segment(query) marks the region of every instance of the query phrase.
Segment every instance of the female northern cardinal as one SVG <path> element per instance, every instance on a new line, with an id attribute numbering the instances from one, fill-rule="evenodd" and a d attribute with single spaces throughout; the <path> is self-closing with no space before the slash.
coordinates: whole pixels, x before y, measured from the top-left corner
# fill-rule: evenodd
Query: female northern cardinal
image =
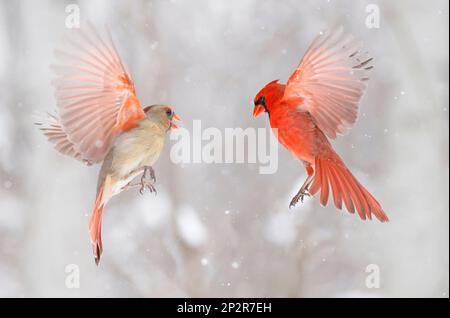
<path id="1" fill-rule="evenodd" d="M 58 76 L 54 82 L 59 116 L 49 115 L 46 123 L 39 123 L 44 134 L 50 142 L 54 143 L 57 150 L 89 164 L 103 162 L 98 179 L 97 196 L 89 226 L 90 235 L 96 264 L 98 265 L 102 251 L 101 223 L 104 206 L 113 196 L 130 187 L 139 186 L 141 195 L 146 188 L 155 193 L 154 185 L 155 178 L 152 166 L 158 158 L 162 150 L 166 134 L 172 128 L 177 128 L 173 121 L 179 119 L 168 105 L 155 105 L 142 108 L 136 95 L 134 85 L 119 56 L 110 36 L 105 41 L 91 26 L 88 33 L 78 32 L 67 42 L 72 46 L 68 53 L 57 50 L 56 54 L 60 64 L 52 67 Z M 143 171 L 142 181 L 136 185 L 130 182 Z M 149 172 L 152 183 L 147 180 L 147 172 Z"/>
<path id="2" fill-rule="evenodd" d="M 319 35 L 307 51 L 299 65 L 286 84 L 280 84 L 274 81 L 265 86 L 255 97 L 253 116 L 257 116 L 264 112 L 268 113 L 271 126 L 274 130 L 280 143 L 305 165 L 308 177 L 291 202 L 290 207 L 294 206 L 299 200 L 303 201 L 305 196 L 314 195 L 320 190 L 320 203 L 326 206 L 331 189 L 335 206 L 341 210 L 343 201 L 349 212 L 354 213 L 356 209 L 361 219 L 372 218 L 372 213 L 382 222 L 388 221 L 388 217 L 374 197 L 358 182 L 332 147 L 327 137 L 333 139 L 339 134 L 346 134 L 356 121 L 359 102 L 365 90 L 369 71 L 374 67 L 370 65 L 372 59 L 362 52 L 362 45 L 354 40 L 352 36 L 344 34 L 343 28 Z"/>

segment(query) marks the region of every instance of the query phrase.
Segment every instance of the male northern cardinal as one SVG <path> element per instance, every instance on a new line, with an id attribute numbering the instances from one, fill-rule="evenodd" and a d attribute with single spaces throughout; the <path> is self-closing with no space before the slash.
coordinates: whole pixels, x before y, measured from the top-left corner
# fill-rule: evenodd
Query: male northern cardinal
<path id="1" fill-rule="evenodd" d="M 344 33 L 343 28 L 321 34 L 315 39 L 298 66 L 285 85 L 274 81 L 265 86 L 255 97 L 253 115 L 257 116 L 264 112 L 268 114 L 271 126 L 277 136 L 279 142 L 304 164 L 308 177 L 291 202 L 290 207 L 294 206 L 299 200 L 303 201 L 305 196 L 314 195 L 320 190 L 320 201 L 323 206 L 327 204 L 331 188 L 335 207 L 341 210 L 343 201 L 349 212 L 354 213 L 356 209 L 361 219 L 372 218 L 372 213 L 382 222 L 389 221 L 387 216 L 378 202 L 355 178 L 335 151 L 327 138 L 335 139 L 338 134 L 346 134 L 356 121 L 359 102 L 365 90 L 372 59 L 362 52 L 362 45 L 351 36 Z"/>
<path id="2" fill-rule="evenodd" d="M 166 134 L 172 128 L 176 128 L 173 120 L 180 120 L 169 106 L 155 105 L 142 108 L 136 95 L 134 85 L 119 56 L 110 36 L 106 39 L 102 38 L 91 26 L 87 32 L 78 31 L 67 41 L 71 48 L 66 52 L 56 50 L 56 55 L 60 63 L 52 67 L 57 76 L 54 82 L 59 116 L 49 115 L 46 123 L 39 123 L 44 134 L 55 146 L 58 151 L 90 164 L 103 162 L 98 178 L 97 195 L 89 226 L 90 235 L 96 264 L 98 265 L 102 252 L 101 225 L 103 208 L 113 196 L 130 187 L 139 186 L 141 194 L 146 187 L 152 192 L 156 191 L 154 187 L 155 178 L 152 166 L 158 158 L 162 150 Z M 130 182 L 143 171 L 141 182 L 136 184 Z M 151 183 L 147 178 L 147 172 L 150 172 Z"/>

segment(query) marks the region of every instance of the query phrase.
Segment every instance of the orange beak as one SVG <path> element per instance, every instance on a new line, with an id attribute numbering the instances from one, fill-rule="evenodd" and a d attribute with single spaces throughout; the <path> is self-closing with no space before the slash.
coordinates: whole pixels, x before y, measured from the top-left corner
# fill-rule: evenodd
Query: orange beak
<path id="1" fill-rule="evenodd" d="M 181 119 L 178 115 L 174 114 L 172 118 L 171 127 L 173 129 L 177 129 L 178 127 L 177 125 L 173 123 L 173 121 L 177 121 L 180 122 L 181 120 Z"/>
<path id="2" fill-rule="evenodd" d="M 253 112 L 253 117 L 256 117 L 260 115 L 265 112 L 265 110 L 263 106 L 261 105 L 255 105 Z"/>

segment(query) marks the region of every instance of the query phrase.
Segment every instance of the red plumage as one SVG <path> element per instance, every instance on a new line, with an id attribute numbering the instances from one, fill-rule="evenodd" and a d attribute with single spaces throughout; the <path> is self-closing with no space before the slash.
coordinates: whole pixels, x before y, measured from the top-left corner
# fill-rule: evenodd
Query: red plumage
<path id="1" fill-rule="evenodd" d="M 265 86 L 255 97 L 254 117 L 266 112 L 269 116 L 270 124 L 280 143 L 304 164 L 309 176 L 300 190 L 290 203 L 292 207 L 305 196 L 317 194 L 320 190 L 320 203 L 326 206 L 332 193 L 334 205 L 340 210 L 344 204 L 349 213 L 357 212 L 362 219 L 371 219 L 373 215 L 382 222 L 388 221 L 388 217 L 374 197 L 358 182 L 332 147 L 328 139 L 348 132 L 356 121 L 359 103 L 366 88 L 372 60 L 366 53 L 361 53 L 362 47 L 353 37 L 344 33 L 342 27 L 338 30 L 318 36 L 306 53 L 298 67 L 289 79 L 286 85 L 274 81 Z"/>

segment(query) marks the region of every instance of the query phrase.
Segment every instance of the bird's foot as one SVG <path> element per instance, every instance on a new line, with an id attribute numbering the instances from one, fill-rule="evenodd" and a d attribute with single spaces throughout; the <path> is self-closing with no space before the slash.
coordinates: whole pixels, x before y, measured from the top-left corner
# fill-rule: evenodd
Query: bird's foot
<path id="1" fill-rule="evenodd" d="M 150 166 L 146 166 L 145 168 L 144 166 L 144 171 L 140 181 L 141 186 L 139 191 L 141 195 L 143 194 L 146 188 L 148 188 L 151 193 L 153 193 L 157 194 L 156 188 L 155 188 L 154 184 L 156 180 L 154 169 Z M 147 178 L 147 171 L 149 171 L 150 182 L 146 180 Z"/>
<path id="2" fill-rule="evenodd" d="M 145 189 L 149 189 L 150 193 L 155 193 L 156 196 L 157 192 L 157 191 L 154 185 L 144 180 L 141 180 L 141 182 L 135 183 L 134 184 L 130 182 L 125 186 L 122 189 L 122 191 L 127 190 L 138 187 L 139 188 L 139 192 L 142 196 L 144 194 L 145 190 Z"/>
<path id="3" fill-rule="evenodd" d="M 139 192 L 142 196 L 145 191 L 145 189 L 147 189 L 151 192 L 149 193 L 153 193 L 157 194 L 157 191 L 154 185 L 156 181 L 155 173 L 152 167 L 148 166 L 141 168 L 138 171 L 137 169 L 131 173 L 135 173 L 143 169 L 143 174 L 140 179 L 140 182 L 136 183 L 129 183 L 123 187 L 122 186 L 122 190 L 127 190 L 129 189 L 138 187 L 139 188 Z M 147 175 L 147 170 L 149 173 L 150 180 L 148 180 Z"/>
<path id="4" fill-rule="evenodd" d="M 305 189 L 301 189 L 293 198 L 290 203 L 289 208 L 293 208 L 299 201 L 302 203 L 303 203 L 305 197 L 309 197 L 312 195 Z"/>
<path id="5" fill-rule="evenodd" d="M 137 184 L 141 186 L 140 187 L 139 192 L 142 196 L 145 191 L 146 188 L 149 189 L 150 193 L 155 193 L 156 196 L 157 192 L 157 191 L 153 183 L 148 182 L 142 179 L 141 178 L 141 182 Z"/>

